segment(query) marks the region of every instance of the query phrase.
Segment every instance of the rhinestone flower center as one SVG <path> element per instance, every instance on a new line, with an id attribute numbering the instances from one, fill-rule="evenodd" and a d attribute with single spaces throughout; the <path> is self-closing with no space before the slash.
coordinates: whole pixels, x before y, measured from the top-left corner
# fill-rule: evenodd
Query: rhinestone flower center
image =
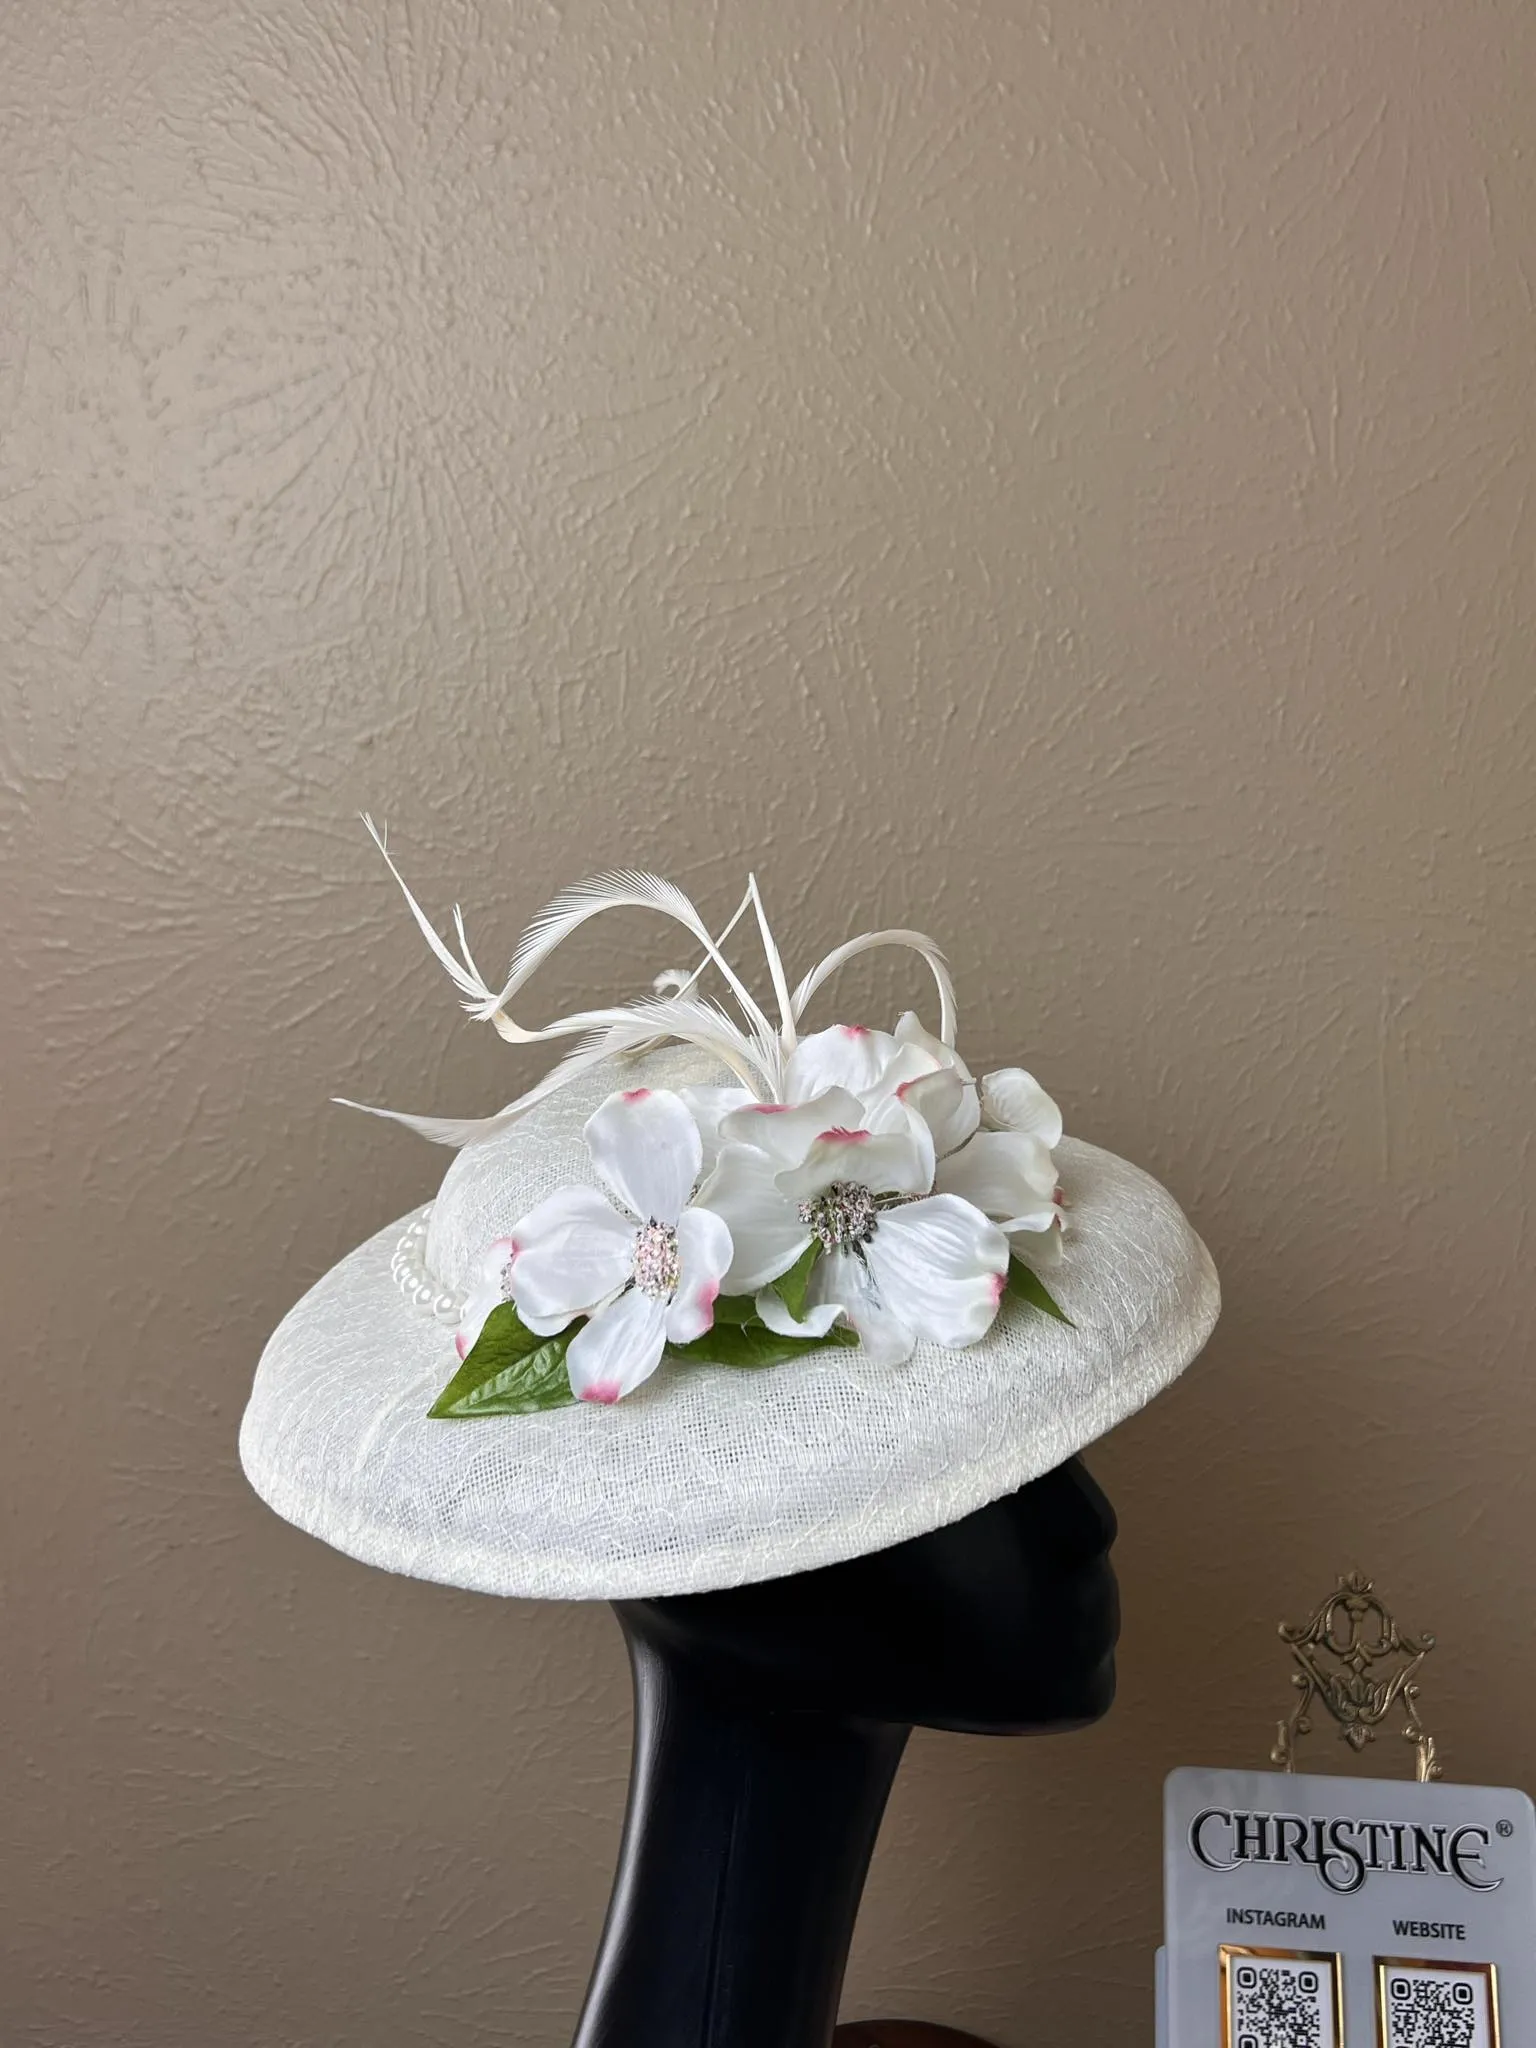
<path id="1" fill-rule="evenodd" d="M 878 1213 L 874 1195 L 866 1186 L 850 1182 L 834 1182 L 820 1194 L 798 1205 L 798 1219 L 812 1230 L 826 1252 L 856 1248 L 867 1243 L 875 1235 Z"/>
<path id="2" fill-rule="evenodd" d="M 680 1280 L 679 1234 L 677 1228 L 650 1220 L 637 1233 L 633 1258 L 633 1280 L 638 1290 L 649 1297 L 668 1301 L 675 1293 Z"/>

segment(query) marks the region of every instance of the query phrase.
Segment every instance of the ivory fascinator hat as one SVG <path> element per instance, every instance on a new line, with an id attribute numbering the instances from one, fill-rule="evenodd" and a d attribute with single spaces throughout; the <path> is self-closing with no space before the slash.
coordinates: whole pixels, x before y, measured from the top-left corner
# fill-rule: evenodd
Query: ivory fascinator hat
<path id="1" fill-rule="evenodd" d="M 248 1479 L 276 1512 L 352 1556 L 397 1572 L 509 1596 L 618 1599 L 709 1590 L 826 1566 L 944 1526 L 1047 1472 L 1145 1404 L 1194 1359 L 1215 1324 L 1220 1298 L 1212 1259 L 1170 1195 L 1135 1165 L 1063 1134 L 1057 1105 L 1022 1067 L 974 1076 L 957 1047 L 955 991 L 938 946 L 910 929 L 866 933 L 838 947 L 792 985 L 754 883 L 718 936 L 679 889 L 648 874 L 609 874 L 561 894 L 528 929 L 500 988 L 482 979 L 457 909 L 451 946 L 424 915 L 374 832 L 419 928 L 470 1013 L 513 1043 L 574 1041 L 538 1086 L 491 1117 L 463 1122 L 379 1110 L 455 1151 L 436 1198 L 359 1245 L 295 1304 L 264 1349 L 240 1435 Z M 578 926 L 621 906 L 655 911 L 684 931 L 695 964 L 661 974 L 651 995 L 528 1027 L 510 1006 Z M 892 945 L 916 952 L 934 981 L 936 1030 L 909 1011 L 888 1032 L 854 1021 L 804 1028 L 813 1000 L 855 954 Z M 739 968 L 741 931 L 762 957 L 757 994 Z"/>

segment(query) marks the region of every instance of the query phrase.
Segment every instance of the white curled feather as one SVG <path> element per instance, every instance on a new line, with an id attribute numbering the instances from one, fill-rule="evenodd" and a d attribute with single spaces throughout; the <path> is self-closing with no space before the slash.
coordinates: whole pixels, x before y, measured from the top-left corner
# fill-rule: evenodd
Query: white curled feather
<path id="1" fill-rule="evenodd" d="M 916 952 L 928 965 L 937 989 L 941 1006 L 940 1039 L 949 1048 L 955 1045 L 957 1020 L 955 992 L 948 965 L 936 942 L 922 933 L 907 929 L 895 928 L 860 935 L 833 949 L 798 985 L 791 1000 L 794 1019 L 799 1020 L 813 995 L 830 976 L 857 955 L 880 947 L 895 946 Z"/>
<path id="2" fill-rule="evenodd" d="M 388 851 L 386 834 L 365 814 L 363 822 L 381 853 L 433 955 L 453 982 L 465 1010 L 514 1044 L 580 1039 L 534 1087 L 489 1117 L 459 1119 L 412 1114 L 336 1098 L 340 1103 L 402 1124 L 437 1143 L 459 1147 L 483 1142 L 511 1125 L 534 1106 L 599 1061 L 678 1041 L 694 1045 L 722 1063 L 760 1100 L 782 1099 L 785 1061 L 797 1042 L 797 1021 L 817 989 L 848 960 L 877 946 L 901 946 L 920 953 L 932 972 L 940 996 L 942 1041 L 953 1046 L 956 1026 L 954 990 L 943 956 L 927 936 L 900 928 L 865 934 L 831 951 L 792 992 L 755 877 L 719 939 L 713 936 L 691 900 L 677 886 L 644 871 L 611 871 L 559 893 L 529 926 L 515 950 L 506 981 L 498 992 L 488 985 L 473 957 L 459 905 L 453 911 L 454 951 L 421 909 Z M 671 970 L 656 979 L 654 995 L 628 1003 L 579 1011 L 532 1028 L 518 1023 L 506 1007 L 573 932 L 608 910 L 646 908 L 684 926 L 704 955 L 693 971 Z M 779 1017 L 776 1029 L 721 949 L 750 907 L 754 911 Z M 719 1002 L 696 994 L 698 981 L 711 965 L 721 974 L 744 1021 L 738 1025 Z"/>
<path id="3" fill-rule="evenodd" d="M 515 951 L 506 983 L 498 995 L 474 1009 L 512 1042 L 532 1042 L 550 1031 L 520 1027 L 505 1007 L 567 938 L 588 921 L 615 908 L 650 909 L 684 926 L 703 947 L 708 961 L 720 970 L 744 1016 L 749 1033 L 765 1063 L 774 1065 L 778 1038 L 762 1009 L 726 959 L 691 900 L 676 885 L 643 871 L 612 871 L 562 890 L 529 926 Z"/>

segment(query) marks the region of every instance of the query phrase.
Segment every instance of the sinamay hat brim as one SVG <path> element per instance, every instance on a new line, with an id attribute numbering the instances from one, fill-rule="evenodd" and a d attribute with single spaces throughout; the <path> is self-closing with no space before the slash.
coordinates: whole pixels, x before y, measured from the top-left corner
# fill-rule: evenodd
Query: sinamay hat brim
<path id="1" fill-rule="evenodd" d="M 960 1351 L 924 1344 L 905 1367 L 878 1367 L 856 1349 L 829 1349 L 762 1371 L 671 1365 L 620 1404 L 472 1421 L 429 1420 L 426 1411 L 456 1367 L 451 1332 L 399 1290 L 390 1263 L 410 1217 L 391 1224 L 340 1262 L 291 1310 L 265 1347 L 241 1430 L 241 1458 L 253 1487 L 278 1514 L 351 1556 L 389 1570 L 492 1594 L 577 1599 L 646 1597 L 717 1589 L 829 1565 L 942 1527 L 1052 1469 L 1145 1405 L 1197 1356 L 1218 1317 L 1219 1289 L 1211 1258 L 1170 1194 L 1140 1169 L 1096 1146 L 1064 1139 L 1056 1155 L 1071 1222 L 1049 1284 L 1075 1328 L 1010 1300 L 983 1341 Z M 572 1086 L 503 1136 L 456 1159 L 439 1198 L 428 1246 L 439 1274 L 459 1285 L 467 1260 L 558 1184 L 591 1178 L 579 1137 L 584 1118 L 614 1085 L 633 1085 L 634 1068 Z M 708 1076 L 695 1055 L 673 1051 L 645 1064 L 651 1086 Z"/>

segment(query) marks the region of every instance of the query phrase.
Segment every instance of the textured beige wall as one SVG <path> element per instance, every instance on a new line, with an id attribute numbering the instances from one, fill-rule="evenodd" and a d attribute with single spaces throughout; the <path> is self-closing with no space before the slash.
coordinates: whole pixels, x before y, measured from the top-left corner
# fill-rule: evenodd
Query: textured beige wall
<path id="1" fill-rule="evenodd" d="M 1536 1781 L 1530 1252 L 1532 416 L 1536 13 L 1524 0 L 972 0 L 549 0 L 10 0 L 0 15 L 0 796 L 5 818 L 5 1667 L 0 2036 L 38 2048 L 336 2048 L 566 2040 L 601 1914 L 627 1762 L 626 1676 L 606 1613 L 500 1605 L 370 1573 L 281 1526 L 242 1486 L 234 1431 L 263 1332 L 333 1256 L 431 1190 L 439 1155 L 324 1104 L 330 1091 L 472 1111 L 529 1070 L 459 1022 L 353 817 L 381 810 L 430 902 L 462 894 L 493 957 L 552 887 L 605 861 L 652 862 L 723 908 L 751 859 L 807 951 L 865 919 L 911 917 L 944 935 L 960 968 L 967 1047 L 1036 1066 L 1082 1133 L 1146 1161 L 1187 1203 L 1225 1272 L 1227 1319 L 1201 1367 L 1097 1456 L 1123 1517 L 1123 1698 L 1102 1730 L 1036 1746 L 922 1737 L 898 1790 L 857 1943 L 847 2006 L 965 2021 L 1009 2047 L 1148 2039 L 1159 1779 L 1179 1760 L 1260 1761 L 1286 1684 L 1270 1629 L 1357 1560 L 1444 1638 L 1435 1711 L 1455 1773 Z"/>

